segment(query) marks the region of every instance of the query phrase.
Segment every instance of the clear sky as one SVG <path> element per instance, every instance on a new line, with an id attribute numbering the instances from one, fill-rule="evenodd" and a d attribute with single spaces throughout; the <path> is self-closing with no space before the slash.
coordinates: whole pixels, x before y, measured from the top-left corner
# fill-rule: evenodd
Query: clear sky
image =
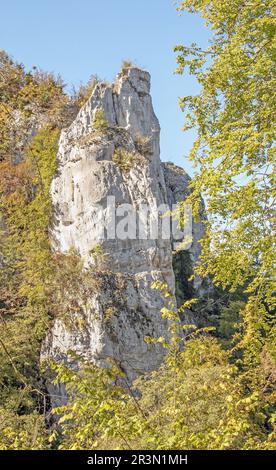
<path id="1" fill-rule="evenodd" d="M 1 11 L 0 30 L 0 47 L 6 50 L 16 60 L 25 64 L 26 68 L 36 65 L 45 70 L 60 73 L 69 89 L 74 85 L 78 86 L 81 82 L 86 83 L 90 76 L 94 74 L 111 82 L 119 70 L 123 59 L 130 59 L 150 72 L 152 79 L 152 94 L 155 111 L 161 126 L 161 158 L 165 161 L 170 160 L 183 167 L 191 174 L 191 166 L 186 157 L 194 136 L 193 132 L 182 133 L 183 116 L 178 106 L 178 96 L 195 93 L 197 87 L 195 80 L 186 73 L 184 76 L 175 75 L 175 55 L 172 48 L 178 44 L 196 42 L 204 46 L 208 40 L 209 35 L 201 19 L 188 13 L 180 16 L 173 0 L 0 0 Z"/>

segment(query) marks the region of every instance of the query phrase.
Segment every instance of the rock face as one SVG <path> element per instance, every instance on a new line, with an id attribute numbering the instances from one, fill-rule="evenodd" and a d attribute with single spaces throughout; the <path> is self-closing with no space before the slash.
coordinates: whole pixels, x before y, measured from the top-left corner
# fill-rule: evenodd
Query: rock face
<path id="1" fill-rule="evenodd" d="M 139 236 L 137 227 L 133 221 L 141 207 L 148 207 L 150 213 L 157 213 L 160 206 L 166 204 L 171 205 L 183 199 L 190 179 L 183 170 L 172 164 L 161 164 L 159 156 L 159 124 L 153 110 L 150 92 L 150 75 L 145 71 L 131 67 L 120 73 L 113 85 L 97 84 L 91 96 L 69 128 L 63 130 L 60 139 L 58 157 L 58 170 L 51 189 L 54 212 L 52 234 L 53 246 L 56 251 L 65 253 L 72 248 L 78 251 L 87 266 L 94 266 L 96 249 L 100 243 L 105 254 L 108 267 L 106 286 L 93 295 L 87 311 L 85 328 L 68 329 L 64 320 L 57 319 L 43 344 L 42 357 L 51 357 L 57 360 L 67 360 L 68 349 L 102 364 L 106 357 L 112 357 L 132 381 L 138 374 L 158 368 L 163 358 L 164 351 L 161 345 L 144 342 L 144 336 L 166 336 L 166 320 L 162 318 L 160 312 L 165 300 L 160 292 L 151 288 L 152 282 L 158 280 L 168 285 L 172 293 L 176 293 L 171 236 L 163 237 L 159 234 L 150 237 L 145 210 L 140 217 L 143 236 Z M 194 239 L 188 251 L 193 264 L 199 256 L 198 239 L 202 237 L 203 223 L 192 224 Z M 125 203 L 129 212 L 136 215 L 127 223 L 128 233 L 118 225 L 113 231 L 114 216 L 113 210 L 118 208 L 121 222 L 125 209 Z M 103 217 L 110 229 L 107 235 L 103 236 Z M 106 305 L 112 305 L 112 315 L 106 320 Z M 109 200 L 112 196 L 112 209 Z"/>

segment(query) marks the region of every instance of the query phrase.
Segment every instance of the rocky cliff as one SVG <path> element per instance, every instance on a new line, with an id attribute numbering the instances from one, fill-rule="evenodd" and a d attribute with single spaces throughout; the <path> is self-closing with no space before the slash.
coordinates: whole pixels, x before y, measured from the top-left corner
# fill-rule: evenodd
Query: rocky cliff
<path id="1" fill-rule="evenodd" d="M 160 292 L 151 288 L 152 283 L 157 280 L 167 284 L 175 295 L 176 280 L 173 265 L 172 235 L 163 236 L 158 229 L 153 235 L 147 221 L 148 214 L 158 214 L 160 207 L 171 206 L 185 197 L 190 179 L 182 169 L 170 163 L 161 163 L 159 153 L 159 124 L 154 112 L 150 92 L 150 75 L 145 71 L 132 67 L 126 69 L 118 75 L 114 84 L 97 83 L 91 96 L 69 128 L 62 131 L 59 144 L 58 161 L 58 170 L 52 184 L 52 197 L 54 213 L 52 232 L 52 242 L 55 250 L 64 254 L 73 248 L 79 253 L 87 267 L 95 265 L 95 253 L 99 244 L 104 253 L 107 266 L 104 285 L 90 297 L 84 328 L 68 328 L 62 319 L 56 319 L 43 344 L 42 356 L 68 361 L 67 352 L 68 348 L 85 357 L 102 363 L 106 357 L 112 357 L 131 380 L 139 374 L 157 368 L 163 359 L 164 351 L 159 344 L 149 344 L 144 341 L 145 336 L 166 336 L 166 321 L 159 314 L 165 300 Z M 182 265 L 195 263 L 200 253 L 198 241 L 203 234 L 203 224 L 192 222 L 193 241 L 186 251 L 177 255 Z M 134 222 L 139 211 L 142 236 Z M 106 320 L 106 310 L 111 307 L 112 314 Z M 192 287 L 199 290 L 201 281 L 197 281 Z M 124 218 L 128 211 L 128 224 Z M 114 209 L 120 210 L 114 216 Z M 183 268 L 177 275 L 183 275 Z M 180 279 L 185 283 L 188 279 Z"/>

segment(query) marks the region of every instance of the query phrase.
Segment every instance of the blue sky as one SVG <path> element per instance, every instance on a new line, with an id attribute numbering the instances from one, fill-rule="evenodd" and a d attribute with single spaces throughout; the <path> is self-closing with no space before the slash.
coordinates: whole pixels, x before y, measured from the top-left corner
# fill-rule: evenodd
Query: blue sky
<path id="1" fill-rule="evenodd" d="M 60 73 L 70 89 L 73 85 L 77 86 L 81 82 L 86 83 L 90 76 L 95 74 L 104 79 L 111 81 L 119 70 L 123 59 L 130 59 L 150 72 L 152 79 L 152 94 L 155 111 L 161 125 L 161 158 L 165 161 L 170 160 L 183 167 L 191 174 L 191 165 L 185 157 L 191 146 L 194 136 L 193 132 L 182 133 L 183 116 L 178 106 L 178 96 L 192 94 L 198 89 L 195 80 L 186 73 L 184 76 L 175 75 L 175 55 L 172 48 L 177 44 L 196 42 L 203 46 L 207 43 L 209 35 L 201 19 L 197 16 L 186 13 L 180 16 L 175 7 L 175 1 L 170 0 L 1 0 L 0 46 L 28 68 L 36 65 L 45 70 Z"/>

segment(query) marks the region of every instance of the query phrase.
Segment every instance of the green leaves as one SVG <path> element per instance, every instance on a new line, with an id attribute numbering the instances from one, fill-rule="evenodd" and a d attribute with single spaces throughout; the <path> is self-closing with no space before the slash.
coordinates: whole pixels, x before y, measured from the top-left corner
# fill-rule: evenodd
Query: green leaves
<path id="1" fill-rule="evenodd" d="M 7 414 L 7 423 L 10 422 L 10 431 L 3 429 L 5 445 L 9 448 L 47 448 L 44 416 L 38 413 L 46 413 L 45 397 L 39 382 L 38 367 L 41 343 L 49 322 L 47 288 L 52 276 L 53 261 L 48 236 L 48 229 L 51 215 L 50 188 L 51 181 L 56 168 L 56 156 L 59 131 L 48 126 L 39 131 L 35 138 L 30 142 L 25 161 L 15 166 L 4 163 L 5 173 L 0 176 L 8 182 L 11 175 L 16 179 L 16 184 L 8 186 L 4 181 L 4 190 L 1 195 L 2 211 L 8 232 L 4 234 L 1 249 L 5 261 L 0 283 L 1 298 L 6 300 L 0 304 L 1 323 L 0 378 L 1 418 Z M 35 421 L 37 428 L 36 436 L 31 440 L 29 425 Z"/>
<path id="2" fill-rule="evenodd" d="M 182 97 L 180 105 L 186 114 L 186 128 L 193 126 L 197 129 L 197 136 L 190 153 L 190 158 L 196 169 L 196 174 L 191 186 L 192 193 L 185 202 L 193 205 L 194 216 L 198 215 L 200 194 L 205 197 L 208 220 L 205 236 L 202 241 L 201 261 L 195 272 L 202 276 L 210 276 L 215 284 L 231 292 L 244 290 L 244 302 L 230 305 L 223 311 L 219 330 L 224 346 L 229 347 L 234 333 L 233 355 L 237 354 L 240 373 L 237 383 L 241 394 L 238 403 L 251 403 L 252 396 L 256 397 L 257 408 L 250 410 L 258 423 L 257 415 L 270 422 L 271 411 L 268 405 L 271 399 L 270 392 L 263 393 L 266 374 L 262 361 L 264 351 L 271 342 L 271 350 L 275 352 L 275 316 L 272 320 L 275 297 L 272 285 L 275 274 L 274 223 L 273 207 L 275 203 L 274 177 L 275 167 L 275 16 L 275 7 L 270 0 L 245 2 L 238 0 L 227 2 L 220 0 L 184 0 L 179 3 L 179 9 L 202 15 L 213 32 L 213 37 L 207 50 L 203 51 L 197 46 L 176 46 L 178 71 L 183 74 L 186 66 L 196 78 L 201 88 L 198 95 Z M 229 402 L 234 404 L 222 434 L 223 444 L 213 437 L 218 446 L 238 446 L 238 441 L 235 436 L 254 428 L 257 435 L 262 433 L 258 425 L 230 416 L 236 405 L 235 394 L 229 395 Z M 235 327 L 234 321 L 238 321 L 238 332 Z"/>
<path id="3" fill-rule="evenodd" d="M 244 395 L 236 367 L 228 363 L 229 354 L 223 351 L 216 339 L 201 335 L 188 341 L 184 351 L 178 353 L 173 362 L 170 354 L 159 370 L 145 375 L 135 381 L 132 388 L 123 388 L 116 385 L 116 370 L 111 375 L 107 369 L 101 369 L 91 364 L 86 364 L 85 371 L 81 364 L 79 372 L 66 372 L 64 366 L 56 366 L 55 370 L 59 373 L 57 379 L 66 383 L 70 398 L 68 405 L 55 410 L 55 413 L 64 413 L 60 421 L 63 431 L 61 449 L 183 449 L 235 449 L 266 448 L 266 433 L 261 424 L 267 419 L 262 410 L 262 402 L 259 392 Z"/>

